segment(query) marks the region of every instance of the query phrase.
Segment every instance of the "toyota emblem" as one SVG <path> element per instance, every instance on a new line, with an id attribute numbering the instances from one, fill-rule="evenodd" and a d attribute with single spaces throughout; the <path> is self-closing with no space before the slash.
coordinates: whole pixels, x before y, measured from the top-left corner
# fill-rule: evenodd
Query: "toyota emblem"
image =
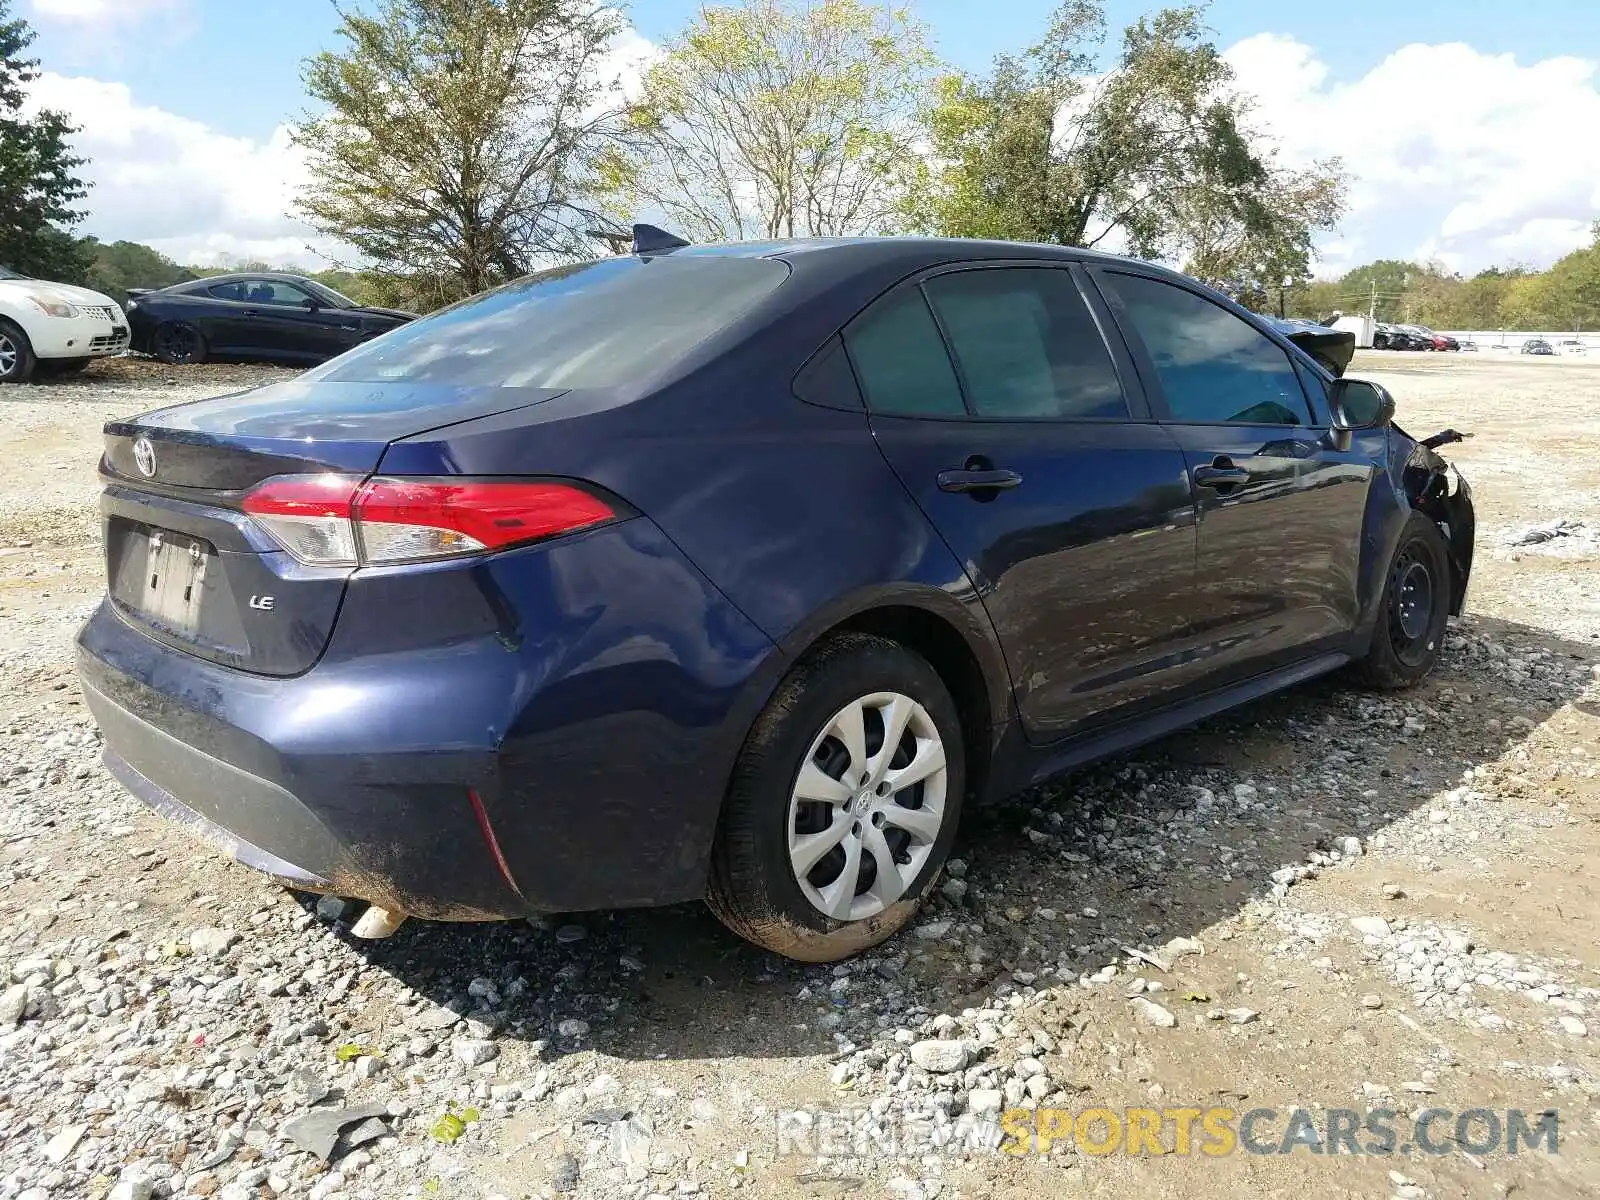
<path id="1" fill-rule="evenodd" d="M 133 455 L 135 464 L 140 473 L 147 478 L 153 478 L 156 473 L 156 464 L 154 446 L 147 437 L 141 436 L 133 444 Z"/>

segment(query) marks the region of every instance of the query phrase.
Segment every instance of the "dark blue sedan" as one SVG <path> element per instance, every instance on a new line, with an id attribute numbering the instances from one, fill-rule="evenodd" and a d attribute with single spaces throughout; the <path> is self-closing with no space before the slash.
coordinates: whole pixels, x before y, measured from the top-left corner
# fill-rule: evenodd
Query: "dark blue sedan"
<path id="1" fill-rule="evenodd" d="M 638 253 L 547 270 L 395 330 L 294 380 L 107 424 L 102 474 L 109 594 L 79 636 L 78 667 L 114 773 L 141 801 L 291 886 L 370 901 L 356 932 L 382 936 L 404 918 L 487 919 L 705 898 L 734 931 L 783 955 L 831 961 L 882 941 L 908 922 L 936 882 L 966 804 L 1015 792 L 1056 773 L 1349 663 L 1378 686 L 1412 685 L 1434 666 L 1448 615 L 1462 609 L 1474 547 L 1471 494 L 1451 467 L 1392 424 L 1393 402 L 1379 386 L 1335 376 L 1278 329 L 1197 283 L 1156 266 L 1075 249 L 938 239 L 801 241 L 689 248 L 642 232 Z"/>

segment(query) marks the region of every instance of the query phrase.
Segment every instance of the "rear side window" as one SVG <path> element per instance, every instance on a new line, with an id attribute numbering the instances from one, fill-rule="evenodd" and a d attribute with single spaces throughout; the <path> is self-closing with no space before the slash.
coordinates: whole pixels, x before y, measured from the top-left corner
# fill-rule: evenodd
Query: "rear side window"
<path id="1" fill-rule="evenodd" d="M 1016 419 L 1127 418 L 1129 414 L 1111 356 L 1069 271 L 1045 268 L 1008 268 L 963 271 L 937 277 L 923 285 L 948 339 L 976 415 Z"/>
<path id="2" fill-rule="evenodd" d="M 636 380 L 670 362 L 735 321 L 784 282 L 789 267 L 772 259 L 710 256 L 618 257 L 548 269 L 462 302 L 404 326 L 308 372 L 302 379 L 333 382 L 419 382 L 477 386 L 580 388 L 617 386 Z"/>
<path id="3" fill-rule="evenodd" d="M 1174 422 L 1300 425 L 1308 423 L 1309 413 L 1301 384 L 1286 352 L 1256 328 L 1225 309 L 1185 289 L 1146 277 L 1109 272 L 1102 276 L 1123 300 L 1128 318 L 1154 364 Z"/>
<path id="4" fill-rule="evenodd" d="M 804 365 L 793 381 L 793 393 L 804 402 L 824 407 L 859 410 L 862 406 L 861 395 L 843 346 L 842 338 L 836 335 Z"/>
<path id="5" fill-rule="evenodd" d="M 942 338 L 919 288 L 901 288 L 875 304 L 853 322 L 845 334 L 846 345 L 869 408 L 878 414 L 942 417 L 964 416 L 966 411 L 961 392 Z"/>

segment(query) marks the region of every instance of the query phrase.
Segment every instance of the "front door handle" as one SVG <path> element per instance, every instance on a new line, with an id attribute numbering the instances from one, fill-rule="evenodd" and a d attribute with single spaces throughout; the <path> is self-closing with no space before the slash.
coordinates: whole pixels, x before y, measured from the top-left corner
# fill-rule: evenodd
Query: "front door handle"
<path id="1" fill-rule="evenodd" d="M 1224 493 L 1232 490 L 1248 482 L 1251 474 L 1247 469 L 1235 466 L 1228 456 L 1216 456 L 1210 464 L 1198 467 L 1193 472 L 1193 478 L 1196 485 Z"/>
<path id="2" fill-rule="evenodd" d="M 937 474 L 937 483 L 940 490 L 949 493 L 989 492 L 1014 488 L 1021 484 L 1022 476 L 1013 470 L 992 469 L 979 469 L 944 470 Z"/>

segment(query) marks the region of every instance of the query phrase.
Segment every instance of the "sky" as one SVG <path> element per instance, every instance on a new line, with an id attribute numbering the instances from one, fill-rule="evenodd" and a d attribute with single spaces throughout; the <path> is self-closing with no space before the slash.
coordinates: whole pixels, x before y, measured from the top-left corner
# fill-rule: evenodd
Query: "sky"
<path id="1" fill-rule="evenodd" d="M 1207 20 L 1287 163 L 1339 155 L 1354 178 L 1348 213 L 1337 231 L 1319 240 L 1318 274 L 1327 277 L 1380 257 L 1436 261 L 1465 273 L 1511 262 L 1541 267 L 1588 241 L 1589 222 L 1600 215 L 1600 4 L 1593 0 L 1340 0 L 1324 4 L 1215 0 Z M 287 129 L 306 107 L 299 66 L 306 57 L 338 45 L 332 0 L 11 0 L 40 34 L 33 50 L 45 67 L 34 98 L 73 115 L 93 187 L 82 232 L 149 243 L 181 262 L 211 264 L 257 258 L 287 265 L 323 266 L 329 247 L 287 213 L 304 175 Z M 1040 38 L 1054 0 L 911 0 L 944 60 L 981 72 L 997 53 L 1020 50 Z M 618 62 L 634 65 L 688 23 L 698 6 L 693 0 L 637 0 L 626 10 L 631 26 L 618 48 Z M 1160 5 L 1107 0 L 1113 30 Z"/>

